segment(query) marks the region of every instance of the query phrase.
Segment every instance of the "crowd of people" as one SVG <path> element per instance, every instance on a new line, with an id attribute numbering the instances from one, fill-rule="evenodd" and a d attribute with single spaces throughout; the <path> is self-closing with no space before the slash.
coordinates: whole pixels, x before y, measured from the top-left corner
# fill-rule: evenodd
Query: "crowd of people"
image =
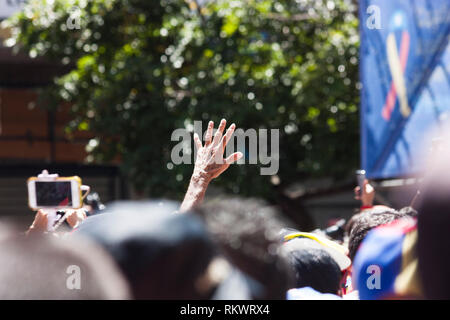
<path id="1" fill-rule="evenodd" d="M 294 229 L 276 208 L 261 200 L 224 196 L 203 201 L 208 185 L 243 155 L 238 152 L 223 160 L 224 150 L 236 127 L 232 124 L 225 133 L 226 121 L 222 120 L 216 133 L 213 136 L 213 121 L 209 124 L 204 144 L 196 134 L 194 139 L 197 150 L 197 158 L 186 195 L 181 205 L 175 202 L 162 200 L 142 201 L 121 201 L 103 206 L 96 195 L 91 196 L 86 207 L 79 209 L 68 209 L 67 223 L 54 232 L 48 232 L 47 211 L 39 210 L 31 227 L 25 232 L 3 223 L 0 227 L 0 299 L 229 299 L 240 300 L 263 299 L 352 299 L 450 299 L 449 278 L 450 260 L 446 234 L 450 229 L 450 180 L 447 168 L 450 158 L 443 153 L 436 161 L 421 185 L 420 198 L 414 208 L 408 207 L 399 210 L 381 205 L 374 205 L 375 188 L 366 180 L 362 188 L 355 187 L 355 195 L 361 202 L 361 210 L 345 223 L 338 226 L 342 231 L 341 237 L 319 230 L 308 232 Z"/>

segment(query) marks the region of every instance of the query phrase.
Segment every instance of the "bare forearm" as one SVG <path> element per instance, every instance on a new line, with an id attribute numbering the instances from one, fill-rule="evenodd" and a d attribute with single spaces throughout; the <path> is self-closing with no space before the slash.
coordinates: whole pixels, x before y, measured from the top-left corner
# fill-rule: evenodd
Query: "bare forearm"
<path id="1" fill-rule="evenodd" d="M 194 173 L 191 178 L 189 186 L 184 199 L 182 203 L 180 208 L 180 212 L 185 212 L 190 210 L 200 205 L 203 201 L 209 182 L 209 180 L 199 175 Z"/>

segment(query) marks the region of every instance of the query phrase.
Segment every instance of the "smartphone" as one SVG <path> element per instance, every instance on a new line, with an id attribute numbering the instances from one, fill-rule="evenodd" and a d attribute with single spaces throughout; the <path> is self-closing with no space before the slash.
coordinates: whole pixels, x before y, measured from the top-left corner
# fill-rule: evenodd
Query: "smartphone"
<path id="1" fill-rule="evenodd" d="M 366 178 L 366 174 L 365 170 L 356 170 L 356 174 L 358 186 L 360 187 L 359 195 L 361 195 L 362 189 L 363 191 L 364 183 L 364 182 Z"/>
<path id="2" fill-rule="evenodd" d="M 48 208 L 55 209 L 61 209 L 70 208 L 77 209 L 82 207 L 81 180 L 78 176 L 72 177 L 61 177 L 50 180 L 41 179 L 34 177 L 29 178 L 27 182 L 28 190 L 28 197 L 29 207 L 33 210 Z"/>

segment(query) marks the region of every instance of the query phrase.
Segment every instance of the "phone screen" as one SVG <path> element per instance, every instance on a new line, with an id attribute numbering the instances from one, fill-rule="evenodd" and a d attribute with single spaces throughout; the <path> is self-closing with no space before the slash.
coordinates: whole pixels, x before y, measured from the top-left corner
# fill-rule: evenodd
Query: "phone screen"
<path id="1" fill-rule="evenodd" d="M 45 206 L 49 207 L 50 206 L 59 207 L 68 206 L 72 206 L 71 181 L 56 181 L 46 182 L 36 181 L 35 185 L 36 195 L 36 205 L 40 207 Z"/>

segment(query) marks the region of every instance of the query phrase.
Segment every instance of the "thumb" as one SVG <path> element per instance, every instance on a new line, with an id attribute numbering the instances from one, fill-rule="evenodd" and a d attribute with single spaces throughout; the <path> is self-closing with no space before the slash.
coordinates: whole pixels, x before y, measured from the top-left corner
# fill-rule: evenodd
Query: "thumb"
<path id="1" fill-rule="evenodd" d="M 234 153 L 225 159 L 225 163 L 228 164 L 232 164 L 233 162 L 237 161 L 243 157 L 243 154 L 240 152 L 236 152 Z"/>

